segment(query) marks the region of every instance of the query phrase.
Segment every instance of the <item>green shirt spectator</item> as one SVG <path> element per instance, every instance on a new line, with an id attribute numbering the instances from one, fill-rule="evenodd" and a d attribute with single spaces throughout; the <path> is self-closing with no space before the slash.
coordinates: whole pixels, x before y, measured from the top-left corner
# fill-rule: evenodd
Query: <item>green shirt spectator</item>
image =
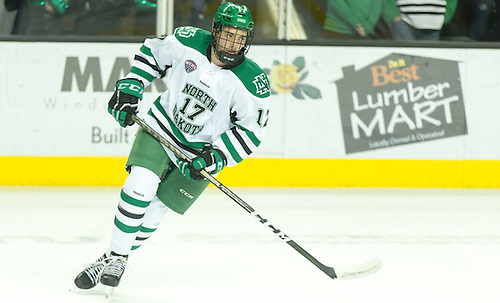
<path id="1" fill-rule="evenodd" d="M 324 24 L 324 30 L 332 32 L 339 38 L 365 38 L 374 33 L 375 26 L 379 21 L 382 11 L 382 4 L 383 0 L 373 0 L 369 1 L 365 0 L 329 0 L 327 5 L 326 14 L 326 18 Z"/>

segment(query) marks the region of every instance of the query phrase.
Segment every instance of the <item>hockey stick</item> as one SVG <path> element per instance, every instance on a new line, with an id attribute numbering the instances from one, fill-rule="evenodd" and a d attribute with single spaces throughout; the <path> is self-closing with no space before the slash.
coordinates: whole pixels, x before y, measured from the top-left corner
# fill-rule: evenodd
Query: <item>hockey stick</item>
<path id="1" fill-rule="evenodd" d="M 288 244 L 318 268 L 330 277 L 330 278 L 342 280 L 360 278 L 378 271 L 382 265 L 382 260 L 378 258 L 373 259 L 365 263 L 350 267 L 336 269 L 325 265 L 320 262 L 314 257 L 278 228 L 273 225 L 253 208 L 215 178 L 204 170 L 201 170 L 200 174 L 249 213 L 258 219 L 263 224 L 268 227 L 282 240 Z M 161 143 L 171 150 L 177 157 L 189 162 L 192 160 L 184 154 L 152 128 L 143 120 L 135 115 L 132 115 L 132 119 L 141 127 L 145 130 Z"/>

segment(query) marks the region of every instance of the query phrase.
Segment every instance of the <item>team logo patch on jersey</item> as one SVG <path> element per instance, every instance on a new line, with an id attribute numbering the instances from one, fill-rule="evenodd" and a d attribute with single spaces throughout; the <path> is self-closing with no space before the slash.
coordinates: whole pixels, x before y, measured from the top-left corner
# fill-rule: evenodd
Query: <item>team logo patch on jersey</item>
<path id="1" fill-rule="evenodd" d="M 254 83 L 256 90 L 256 92 L 260 95 L 264 95 L 269 93 L 270 92 L 270 88 L 268 79 L 265 73 L 262 73 L 254 77 L 253 85 Z"/>
<path id="2" fill-rule="evenodd" d="M 190 73 L 197 69 L 197 66 L 195 62 L 191 60 L 186 60 L 185 63 L 185 69 L 187 73 Z"/>

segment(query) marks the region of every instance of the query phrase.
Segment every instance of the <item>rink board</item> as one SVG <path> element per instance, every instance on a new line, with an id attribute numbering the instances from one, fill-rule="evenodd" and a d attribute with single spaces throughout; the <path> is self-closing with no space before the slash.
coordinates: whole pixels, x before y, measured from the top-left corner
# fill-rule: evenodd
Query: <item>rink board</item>
<path id="1" fill-rule="evenodd" d="M 500 169 L 500 161 L 472 160 L 457 161 L 451 160 L 356 160 L 334 159 L 247 159 L 237 166 L 223 170 L 218 178 L 225 186 L 286 187 L 393 187 L 422 188 L 427 187 L 450 188 L 500 188 L 500 180 L 497 176 Z M 94 157 L 20 157 L 14 158 L 0 157 L 0 166 L 5 173 L 0 174 L 0 185 L 42 185 L 75 186 L 85 185 L 94 186 L 121 186 L 127 175 L 124 166 L 127 158 L 113 157 L 100 158 Z"/>
<path id="2" fill-rule="evenodd" d="M 249 57 L 256 61 L 270 77 L 271 95 L 271 111 L 266 137 L 257 151 L 236 167 L 225 169 L 219 177 L 229 185 L 260 186 L 311 186 L 470 187 L 500 187 L 500 179 L 497 175 L 500 159 L 500 141 L 496 139 L 500 130 L 499 111 L 500 82 L 495 72 L 500 66 L 500 57 L 496 49 L 478 49 L 328 46 L 267 46 L 257 45 L 250 48 Z M 127 72 L 140 43 L 0 42 L 0 67 L 0 164 L 2 168 L 0 184 L 23 185 L 121 185 L 126 175 L 123 167 L 138 127 L 120 128 L 106 110 L 115 82 Z M 155 98 L 168 87 L 168 76 L 149 86 L 140 107 L 140 115 L 144 115 Z M 33 49 L 46 55 L 33 57 Z"/>

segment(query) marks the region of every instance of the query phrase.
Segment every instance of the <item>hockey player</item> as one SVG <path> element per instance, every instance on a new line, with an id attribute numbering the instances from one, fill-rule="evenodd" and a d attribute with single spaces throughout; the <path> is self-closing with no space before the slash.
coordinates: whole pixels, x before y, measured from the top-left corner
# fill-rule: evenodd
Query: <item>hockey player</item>
<path id="1" fill-rule="evenodd" d="M 136 113 L 145 88 L 156 78 L 164 77 L 167 70 L 171 71 L 169 88 L 154 102 L 145 119 L 149 125 L 192 159 L 189 163 L 179 159 L 144 130 L 139 129 L 126 165 L 129 174 L 121 190 L 109 247 L 99 259 L 85 268 L 75 279 L 76 287 L 87 290 L 100 283 L 112 287 L 117 287 L 126 268 L 128 257 L 132 251 L 140 247 L 157 228 L 163 215 L 170 210 L 182 214 L 187 210 L 210 183 L 198 173 L 202 168 L 214 176 L 226 166 L 233 166 L 242 161 L 258 147 L 263 137 L 269 114 L 269 82 L 267 76 L 257 64 L 245 57 L 253 38 L 254 24 L 251 14 L 246 6 L 226 2 L 215 12 L 212 32 L 192 27 L 181 27 L 176 29 L 173 35 L 154 39 L 147 39 L 135 55 L 133 66 L 125 78 L 117 81 L 115 91 L 108 105 L 108 110 L 122 127 L 134 124 L 131 115 Z"/>

